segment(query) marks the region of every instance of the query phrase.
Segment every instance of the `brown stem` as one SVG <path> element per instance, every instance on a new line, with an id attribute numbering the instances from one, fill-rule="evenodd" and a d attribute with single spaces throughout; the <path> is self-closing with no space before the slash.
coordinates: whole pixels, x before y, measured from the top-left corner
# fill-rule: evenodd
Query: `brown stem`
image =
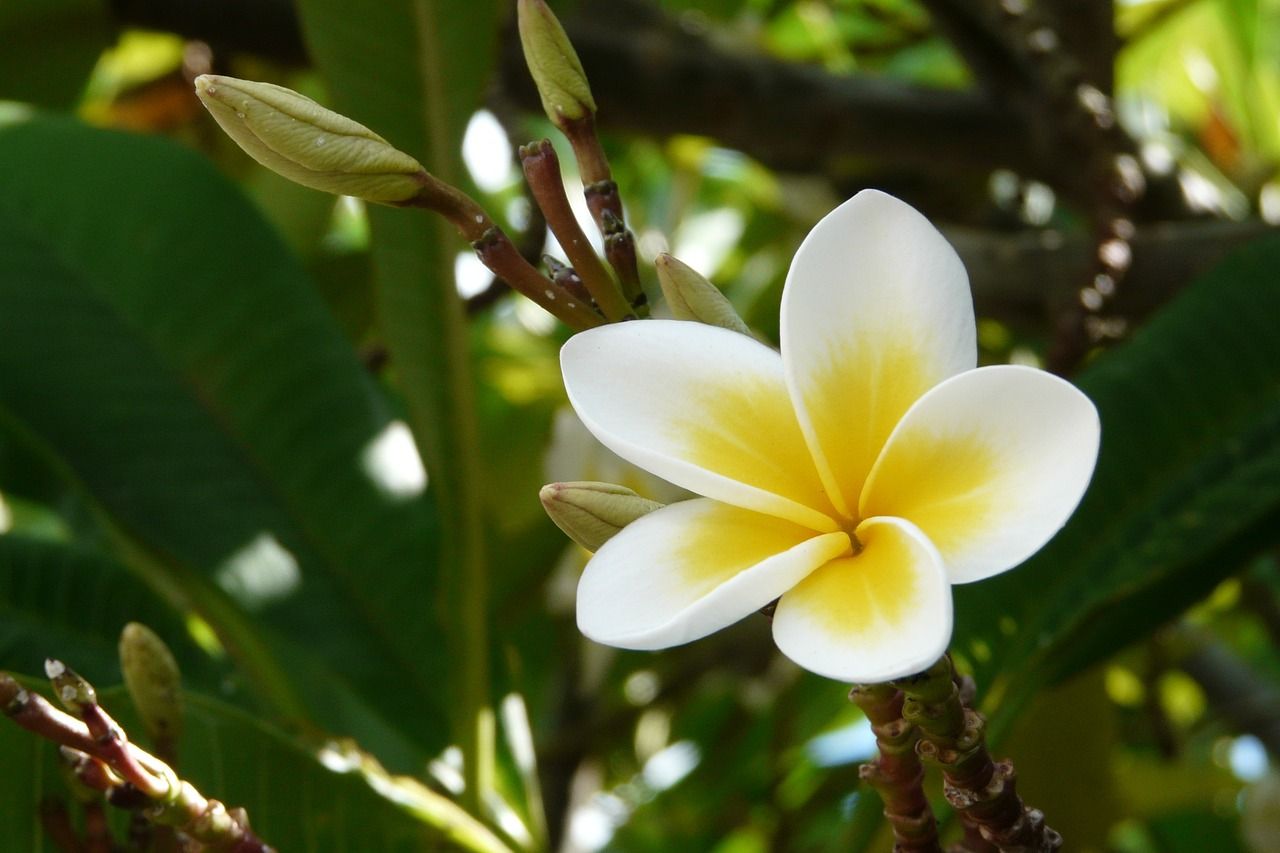
<path id="1" fill-rule="evenodd" d="M 447 219 L 469 241 L 485 266 L 515 289 L 573 328 L 579 330 L 601 325 L 603 319 L 595 312 L 537 271 L 521 254 L 505 233 L 495 224 L 481 206 L 464 193 L 423 171 L 418 177 L 422 187 L 417 196 L 400 206 L 432 210 Z"/>
<path id="2" fill-rule="evenodd" d="M 56 708 L 42 696 L 26 690 L 7 674 L 0 673 L 0 709 L 15 723 L 47 740 L 67 746 L 85 753 L 92 753 L 96 746 L 87 726 L 83 722 Z"/>
<path id="3" fill-rule="evenodd" d="M 82 717 L 99 748 L 94 754 L 114 769 L 128 782 L 150 797 L 156 798 L 165 796 L 169 790 L 169 784 L 162 778 L 142 766 L 134 748 L 129 743 L 123 729 L 112 719 L 99 704 L 83 705 Z"/>
<path id="4" fill-rule="evenodd" d="M 1015 850 L 1030 853 L 1050 853 L 1061 849 L 1062 837 L 1046 826 L 1042 812 L 1025 807 L 1016 791 L 1014 767 L 1006 760 L 992 761 L 985 744 L 985 719 L 978 713 L 962 705 L 950 658 L 946 657 L 921 674 L 892 682 L 904 695 L 902 718 L 918 726 L 921 734 L 916 748 L 921 758 L 940 767 L 944 778 L 944 795 L 968 828 L 965 845 L 973 853 L 983 853 L 988 850 Z M 986 847 L 975 846 L 981 841 Z"/>
<path id="5" fill-rule="evenodd" d="M 605 240 L 606 256 L 622 284 L 623 292 L 632 308 L 644 313 L 646 301 L 640 282 L 633 237 L 626 228 L 621 199 L 606 156 L 597 134 L 593 115 L 588 113 L 580 119 L 565 121 L 560 125 L 572 145 L 584 188 L 584 195 L 595 222 Z"/>
<path id="6" fill-rule="evenodd" d="M 272 849 L 251 831 L 243 811 L 229 812 L 220 802 L 205 798 L 193 785 L 180 779 L 167 764 L 128 742 L 124 732 L 96 702 L 87 700 L 94 695 L 91 685 L 77 677 L 80 687 L 72 698 L 75 706 L 85 719 L 79 720 L 51 705 L 40 696 L 24 689 L 10 675 L 0 672 L 0 709 L 19 725 L 61 746 L 64 757 L 70 762 L 75 778 L 89 787 L 123 795 L 126 801 L 132 801 L 132 791 L 143 795 L 149 808 L 148 817 L 159 825 L 177 827 L 196 840 L 233 853 L 271 853 Z M 65 670 L 57 669 L 56 678 L 62 678 Z"/>
<path id="7" fill-rule="evenodd" d="M 558 159 L 549 140 L 544 140 L 521 147 L 519 154 L 523 171 L 529 187 L 551 230 L 556 237 L 589 292 L 608 320 L 618 321 L 631 317 L 631 311 L 619 288 L 591 245 L 573 213 L 565 192 Z"/>
<path id="8" fill-rule="evenodd" d="M 581 278 L 575 270 L 549 255 L 543 255 L 543 262 L 551 276 L 552 280 L 572 294 L 577 296 L 587 303 L 591 303 L 591 298 Z"/>
<path id="9" fill-rule="evenodd" d="M 600 216 L 602 231 L 604 235 L 605 256 L 622 281 L 624 294 L 633 309 L 642 316 L 647 314 L 647 297 L 639 281 L 635 241 L 633 236 L 621 218 L 608 209 L 603 209 Z M 616 184 L 610 181 L 608 185 L 612 188 L 612 196 L 617 197 Z M 588 192 L 601 187 L 601 182 L 588 187 Z"/>
<path id="10" fill-rule="evenodd" d="M 479 259 L 492 271 L 514 288 L 578 331 L 604 324 L 604 318 L 587 304 L 540 273 L 520 255 L 519 251 L 503 231 L 494 224 L 472 245 Z"/>
<path id="11" fill-rule="evenodd" d="M 82 801 L 88 801 L 90 797 L 109 792 L 123 783 L 121 777 L 115 774 L 104 761 L 70 747 L 60 745 L 59 754 L 67 770 L 69 780 L 75 781 L 72 787 Z"/>
<path id="12" fill-rule="evenodd" d="M 884 815 L 891 825 L 895 841 L 895 850 L 904 853 L 940 853 L 936 821 L 923 791 L 924 769 L 915 750 L 919 735 L 918 729 L 901 717 L 904 695 L 891 685 L 855 685 L 848 696 L 865 713 L 876 736 L 879 754 L 876 760 L 862 765 L 859 770 L 860 778 L 873 786 L 884 801 Z"/>

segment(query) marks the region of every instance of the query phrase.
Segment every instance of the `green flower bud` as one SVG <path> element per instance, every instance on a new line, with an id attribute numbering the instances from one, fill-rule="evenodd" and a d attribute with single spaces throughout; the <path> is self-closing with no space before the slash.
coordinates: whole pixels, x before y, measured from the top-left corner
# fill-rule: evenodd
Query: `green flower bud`
<path id="1" fill-rule="evenodd" d="M 355 196 L 368 201 L 389 204 L 405 203 L 417 195 L 426 177 L 424 168 L 412 157 L 400 151 L 363 125 L 325 108 L 305 96 L 281 86 L 214 75 L 201 75 L 195 79 L 196 93 L 219 125 L 237 144 L 262 165 L 295 182 L 324 192 Z"/>
<path id="2" fill-rule="evenodd" d="M 642 497 L 630 489 L 610 483 L 585 481 L 580 482 L 555 483 L 542 487 L 539 496 L 545 510 L 553 522 L 574 541 L 593 553 L 629 523 L 663 506 L 663 504 Z"/>
<path id="3" fill-rule="evenodd" d="M 53 686 L 56 696 L 62 705 L 75 716 L 80 717 L 84 706 L 97 704 L 96 690 L 87 680 L 58 660 L 48 658 L 45 662 L 45 671 Z"/>
<path id="4" fill-rule="evenodd" d="M 153 742 L 160 744 L 170 744 L 180 736 L 183 723 L 183 706 L 179 667 L 169 648 L 157 634 L 142 624 L 134 622 L 125 626 L 120 637 L 118 651 L 125 684 L 135 707 Z"/>
<path id="5" fill-rule="evenodd" d="M 517 7 L 518 29 L 527 65 L 540 95 L 544 110 L 551 121 L 559 127 L 566 120 L 575 121 L 595 113 L 596 105 L 580 61 L 561 24 L 544 0 L 519 0 Z"/>
<path id="6" fill-rule="evenodd" d="M 693 320 L 750 335 L 749 328 L 736 312 L 729 301 L 718 288 L 693 269 L 669 254 L 663 253 L 656 256 L 655 263 L 659 283 L 674 317 L 680 320 Z"/>
<path id="7" fill-rule="evenodd" d="M 16 714 L 25 706 L 28 700 L 27 691 L 11 676 L 7 673 L 0 672 L 0 711 L 8 715 Z"/>

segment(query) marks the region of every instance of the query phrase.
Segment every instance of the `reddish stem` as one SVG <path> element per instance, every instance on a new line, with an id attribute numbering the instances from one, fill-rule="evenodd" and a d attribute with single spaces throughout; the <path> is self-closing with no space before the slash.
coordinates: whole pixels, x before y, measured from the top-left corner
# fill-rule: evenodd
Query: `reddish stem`
<path id="1" fill-rule="evenodd" d="M 884 803 L 884 813 L 893 830 L 896 851 L 903 853 L 940 853 L 936 822 L 923 791 L 924 769 L 914 749 L 919 736 L 916 727 L 902 719 L 903 694 L 889 685 L 857 685 L 850 692 L 850 699 L 861 708 L 866 715 L 876 736 L 879 753 L 878 759 L 860 766 L 860 778 L 872 785 L 880 794 Z"/>

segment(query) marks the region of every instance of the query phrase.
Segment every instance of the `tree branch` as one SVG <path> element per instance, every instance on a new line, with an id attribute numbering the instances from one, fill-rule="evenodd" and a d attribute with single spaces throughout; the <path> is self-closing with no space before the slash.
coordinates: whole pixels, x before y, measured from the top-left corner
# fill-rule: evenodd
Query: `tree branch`
<path id="1" fill-rule="evenodd" d="M 946 235 L 959 252 L 969 272 L 978 313 L 1029 331 L 1044 331 L 1046 317 L 1052 317 L 1071 304 L 1094 262 L 1092 236 L 1083 232 L 1020 231 L 1005 234 L 969 228 L 943 228 Z M 1128 276 L 1129 285 L 1117 294 L 1113 312 L 1132 321 L 1141 320 L 1175 296 L 1184 287 L 1233 250 L 1264 235 L 1277 232 L 1277 227 L 1260 222 L 1232 222 L 1204 220 L 1153 224 L 1138 229 L 1133 239 L 1133 265 Z"/>
<path id="2" fill-rule="evenodd" d="M 927 88 L 872 76 L 836 77 L 814 67 L 726 49 L 710 39 L 679 29 L 672 21 L 636 11 L 645 4 L 620 2 L 608 9 L 595 3 L 565 23 L 592 85 L 599 108 L 598 119 L 604 128 L 662 136 L 688 134 L 709 136 L 776 169 L 809 173 L 838 171 L 841 163 L 855 157 L 937 173 L 1002 166 L 1037 173 L 1036 159 L 1025 145 L 1025 125 L 981 94 Z M 539 102 L 513 32 L 503 37 L 499 90 L 525 109 L 536 110 Z"/>

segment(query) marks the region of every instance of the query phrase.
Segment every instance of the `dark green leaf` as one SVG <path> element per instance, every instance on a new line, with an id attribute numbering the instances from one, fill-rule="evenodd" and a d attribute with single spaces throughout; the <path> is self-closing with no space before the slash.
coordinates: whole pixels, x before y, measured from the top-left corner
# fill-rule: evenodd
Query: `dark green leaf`
<path id="1" fill-rule="evenodd" d="M 220 676 L 206 655 L 192 643 L 180 616 L 119 564 L 110 558 L 67 546 L 14 535 L 0 536 L 0 669 L 37 671 L 45 657 L 77 662 L 75 667 L 91 680 L 110 684 L 120 680 L 117 645 L 121 629 L 130 621 L 140 621 L 157 632 L 175 653 L 187 684 L 201 684 L 206 690 L 217 686 Z"/>
<path id="2" fill-rule="evenodd" d="M 165 141 L 92 130 L 65 122 L 41 121 L 0 131 L 0 252 L 8 261 L 0 279 L 0 413 L 91 499 L 154 571 L 151 577 L 203 613 L 232 652 L 263 667 L 259 685 L 287 693 L 289 679 L 271 655 L 247 653 L 277 636 L 309 651 L 432 749 L 445 741 L 438 685 L 442 643 L 428 604 L 433 583 L 432 514 L 422 495 L 395 497 L 379 487 L 365 462 L 371 446 L 393 424 L 393 413 L 357 360 L 302 270 L 244 198 L 203 160 Z M 257 554 L 258 565 L 238 571 L 234 560 Z M 311 701 L 311 712 L 325 718 L 332 703 Z"/>
<path id="3" fill-rule="evenodd" d="M 1042 552 L 1008 575 L 957 591 L 957 650 L 977 663 L 980 681 L 992 696 L 1009 695 L 1001 711 L 1009 715 L 1038 684 L 1060 680 L 1136 639 L 1204 595 L 1264 545 L 1276 543 L 1280 517 L 1280 340 L 1273 325 L 1280 312 L 1280 240 L 1271 238 L 1241 251 L 1195 284 L 1126 345 L 1102 357 L 1080 377 L 1079 384 L 1097 404 L 1102 418 L 1102 447 L 1097 470 L 1085 500 L 1069 524 Z"/>
<path id="4" fill-rule="evenodd" d="M 29 102 L 44 107 L 63 109 L 73 106 L 79 97 L 99 56 L 110 43 L 112 32 L 103 0 L 6 0 L 0 7 L 0 70 L 0 99 Z"/>
<path id="5" fill-rule="evenodd" d="M 453 254 L 461 248 L 448 225 L 420 213 L 382 208 L 371 210 L 377 323 L 408 406 L 414 434 L 424 451 L 441 515 L 442 578 L 439 606 L 449 625 L 446 636 L 451 643 L 456 734 L 468 755 L 477 751 L 476 722 L 488 688 L 487 593 L 488 564 L 483 551 L 481 479 L 473 390 L 462 309 L 452 277 Z M 493 0 L 457 4 L 421 0 L 363 3 L 357 15 L 344 0 L 303 0 L 299 6 L 308 44 L 333 93 L 336 107 L 417 158 L 432 173 L 448 183 L 463 184 L 459 147 L 466 122 L 477 107 L 492 64 L 499 4 Z M 487 761 L 468 760 L 468 773 Z"/>

